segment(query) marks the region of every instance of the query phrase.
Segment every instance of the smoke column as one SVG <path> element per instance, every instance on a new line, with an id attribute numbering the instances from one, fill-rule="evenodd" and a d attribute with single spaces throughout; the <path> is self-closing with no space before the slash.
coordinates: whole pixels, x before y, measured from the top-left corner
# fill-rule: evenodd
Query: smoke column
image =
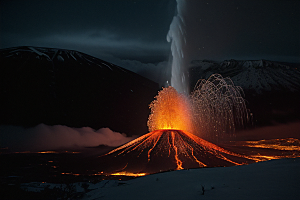
<path id="1" fill-rule="evenodd" d="M 187 94 L 189 93 L 188 82 L 188 77 L 187 70 L 188 60 L 187 56 L 184 51 L 184 50 L 186 46 L 186 39 L 185 24 L 183 15 L 183 11 L 185 7 L 185 1 L 183 0 L 177 0 L 177 14 L 173 19 L 170 25 L 170 27 L 169 31 L 167 35 L 167 41 L 171 43 L 172 60 L 171 69 L 171 86 L 175 88 L 178 92 L 182 93 Z"/>

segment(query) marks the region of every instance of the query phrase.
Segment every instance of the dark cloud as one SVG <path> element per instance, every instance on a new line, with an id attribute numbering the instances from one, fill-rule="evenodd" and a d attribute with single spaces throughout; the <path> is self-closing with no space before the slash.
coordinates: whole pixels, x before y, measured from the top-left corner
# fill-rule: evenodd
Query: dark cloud
<path id="1" fill-rule="evenodd" d="M 116 59 L 135 60 L 145 63 L 157 63 L 168 60 L 170 53 L 170 44 L 165 40 L 173 17 L 176 13 L 176 1 L 147 0 L 91 0 L 87 1 L 79 0 L 26 0 L 2 0 L 0 6 L 0 48 L 25 45 L 40 46 L 78 50 L 102 59 L 112 56 Z M 185 51 L 191 59 L 211 59 L 215 60 L 232 59 L 266 59 L 282 61 L 299 61 L 300 53 L 300 14 L 299 10 L 300 0 L 274 0 L 270 1 L 252 0 L 210 0 L 206 1 L 200 0 L 187 0 L 185 4 L 178 5 L 183 13 L 185 24 L 187 45 Z"/>
<path id="2" fill-rule="evenodd" d="M 101 54 L 110 54 L 119 58 L 136 59 L 145 62 L 156 62 L 164 60 L 168 57 L 169 51 L 169 45 L 165 39 L 165 37 L 175 9 L 176 2 L 172 1 L 126 1 L 120 0 L 104 1 L 88 0 L 90 1 L 74 0 L 68 0 L 62 1 L 54 0 L 34 1 L 36 0 L 22 1 L 11 0 L 13 1 L 1 1 L 1 48 L 14 46 L 29 45 L 53 47 L 77 50 L 92 54 L 101 58 Z"/>

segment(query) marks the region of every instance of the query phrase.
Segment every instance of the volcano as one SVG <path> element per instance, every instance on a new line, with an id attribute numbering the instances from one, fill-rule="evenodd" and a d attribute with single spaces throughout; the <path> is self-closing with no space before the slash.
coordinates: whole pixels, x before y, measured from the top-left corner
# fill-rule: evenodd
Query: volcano
<path id="1" fill-rule="evenodd" d="M 100 157 L 101 163 L 107 163 L 106 169 L 102 170 L 104 174 L 123 173 L 155 173 L 163 171 L 185 169 L 203 167 L 215 167 L 239 165 L 254 162 L 251 158 L 231 152 L 196 136 L 188 132 L 180 130 L 155 130 L 121 146 Z"/>

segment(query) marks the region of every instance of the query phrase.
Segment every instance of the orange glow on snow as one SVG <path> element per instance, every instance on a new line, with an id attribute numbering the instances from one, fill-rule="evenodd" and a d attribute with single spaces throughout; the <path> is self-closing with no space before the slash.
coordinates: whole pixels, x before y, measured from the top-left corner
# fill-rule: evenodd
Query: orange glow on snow
<path id="1" fill-rule="evenodd" d="M 191 118 L 191 108 L 189 107 L 188 98 L 181 94 L 176 91 L 173 87 L 169 86 L 168 88 L 163 88 L 158 94 L 155 98 L 157 98 L 150 105 L 151 113 L 149 117 L 148 122 L 149 131 L 162 130 L 168 129 L 175 130 L 182 130 L 192 132 Z"/>
<path id="2" fill-rule="evenodd" d="M 145 173 L 132 173 L 124 171 L 125 172 L 119 172 L 111 174 L 109 175 L 120 176 L 131 176 L 136 177 L 148 175 Z"/>

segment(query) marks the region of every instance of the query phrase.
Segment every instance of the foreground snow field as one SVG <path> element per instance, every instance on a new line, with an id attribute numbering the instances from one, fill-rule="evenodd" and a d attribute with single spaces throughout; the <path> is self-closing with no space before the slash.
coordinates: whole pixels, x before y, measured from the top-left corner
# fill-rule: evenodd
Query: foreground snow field
<path id="1" fill-rule="evenodd" d="M 94 185 L 90 185 L 89 189 L 94 189 L 85 195 L 83 199 L 174 199 L 231 199 L 274 199 L 299 199 L 300 193 L 300 158 L 291 158 L 289 159 L 274 160 L 241 166 L 218 168 L 203 168 L 177 171 L 155 174 L 126 181 L 103 181 Z"/>

